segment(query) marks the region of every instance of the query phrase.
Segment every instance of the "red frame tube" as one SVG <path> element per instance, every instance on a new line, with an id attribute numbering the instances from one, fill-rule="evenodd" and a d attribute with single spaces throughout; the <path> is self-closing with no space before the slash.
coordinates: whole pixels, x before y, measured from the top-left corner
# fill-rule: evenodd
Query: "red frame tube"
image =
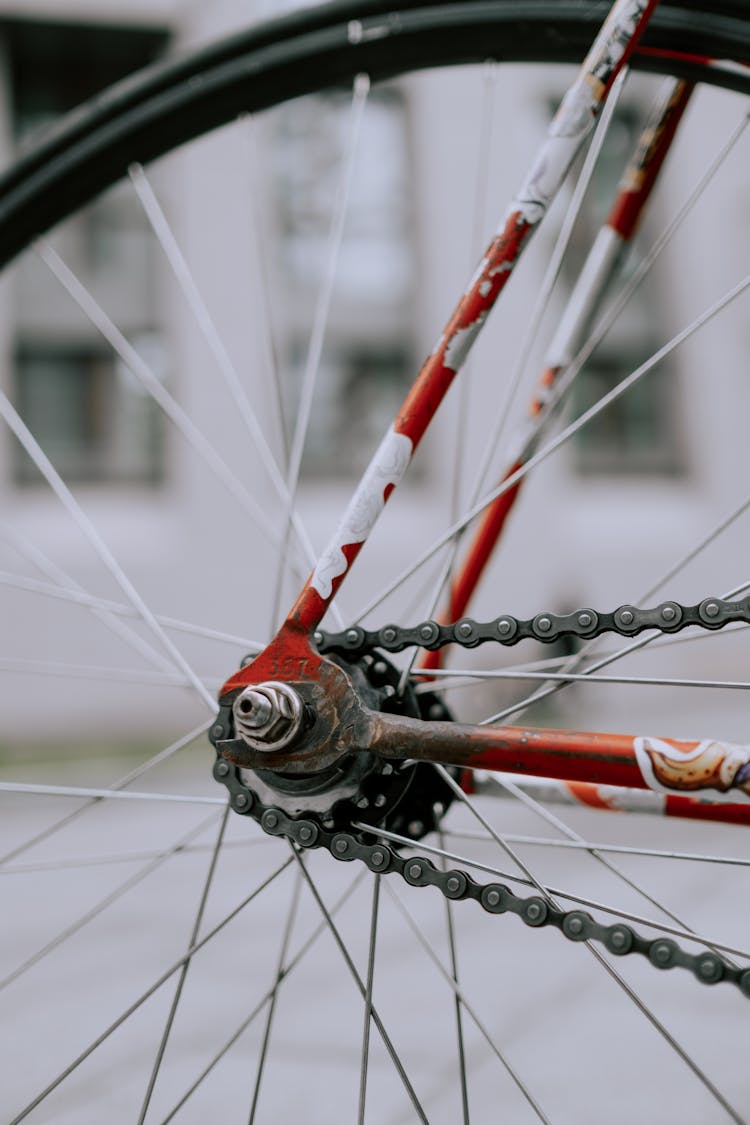
<path id="1" fill-rule="evenodd" d="M 324 661 L 311 649 L 310 638 L 403 471 L 525 245 L 542 216 L 573 156 L 554 147 L 559 137 L 553 125 L 548 142 L 521 193 L 521 204 L 513 205 L 449 323 L 420 374 L 353 499 L 334 540 L 301 593 L 279 635 L 263 653 L 226 683 L 222 695 L 264 678 L 317 682 Z M 430 723 L 388 714 L 359 711 L 360 729 L 352 725 L 349 750 L 371 749 L 386 757 L 423 759 L 466 767 L 563 779 L 569 782 L 620 786 L 664 792 L 675 816 L 699 803 L 689 794 L 699 792 L 741 807 L 743 799 L 750 800 L 750 748 L 709 741 L 698 743 L 615 734 L 514 727 L 468 727 L 451 723 Z M 618 0 L 581 73 L 584 85 L 599 87 L 597 109 L 657 2 L 641 3 Z M 538 187 L 551 155 L 558 163 L 549 196 L 535 202 L 531 187 Z M 568 95 L 558 116 L 568 127 L 568 112 L 581 111 L 581 77 Z M 369 505 L 361 537 L 348 539 L 351 517 L 363 500 Z M 405 447 L 392 439 L 402 438 L 409 449 L 403 465 L 390 468 L 388 458 Z M 623 28 L 629 19 L 635 22 L 623 49 Z M 506 499 L 497 522 L 502 526 L 510 507 Z M 633 232 L 634 220 L 630 211 L 624 225 Z M 341 670 L 325 662 L 341 678 Z"/>
<path id="2" fill-rule="evenodd" d="M 361 481 L 333 537 L 300 594 L 282 628 L 282 633 L 310 634 L 319 625 L 331 601 L 359 553 L 383 507 L 405 471 L 427 427 L 465 359 L 529 239 L 545 215 L 572 162 L 589 133 L 611 87 L 637 44 L 659 0 L 616 0 L 552 123 L 546 140 L 445 329 L 422 368 L 405 401 Z"/>
<path id="3" fill-rule="evenodd" d="M 647 815 L 746 825 L 750 825 L 750 802 L 744 804 L 710 800 L 704 795 L 699 797 L 630 789 L 623 787 L 606 786 L 583 781 L 576 782 L 553 779 L 531 779 L 515 778 L 515 784 L 536 801 L 546 804 L 559 804 L 567 807 L 578 806 L 605 812 Z M 476 793 L 510 798 L 512 794 L 490 779 L 466 769 L 462 778 L 462 787 L 469 794 Z"/>
<path id="4" fill-rule="evenodd" d="M 669 815 L 697 815 L 703 804 L 695 800 L 696 793 L 719 807 L 745 806 L 750 811 L 750 747 L 713 740 L 690 741 L 612 733 L 521 727 L 468 726 L 449 722 L 426 723 L 420 720 L 370 712 L 367 728 L 367 747 L 386 757 L 435 761 L 472 770 L 484 770 L 555 779 L 571 783 L 588 783 L 579 795 L 597 801 L 597 786 L 613 786 L 651 790 L 665 795 L 669 805 Z M 716 814 L 704 813 L 705 819 L 727 819 Z M 739 820 L 736 810 L 732 819 Z"/>
<path id="5" fill-rule="evenodd" d="M 605 253 L 610 255 L 606 270 L 593 270 L 592 280 L 598 287 L 593 291 L 587 288 L 587 274 L 582 273 L 583 293 L 577 287 L 571 299 L 579 304 L 582 310 L 574 320 L 569 339 L 553 342 L 551 356 L 529 408 L 529 431 L 521 437 L 522 454 L 505 474 L 503 481 L 512 476 L 533 456 L 542 435 L 559 403 L 551 400 L 551 392 L 565 372 L 567 364 L 560 361 L 575 353 L 599 308 L 607 283 L 616 271 L 622 259 L 622 249 L 633 237 L 693 90 L 692 83 L 680 80 L 669 83 L 666 94 L 661 94 L 641 134 L 635 151 L 620 181 L 616 198 L 603 229 Z M 497 544 L 522 484 L 522 478 L 513 487 L 499 495 L 486 509 L 460 567 L 453 580 L 447 610 L 439 617 L 442 623 L 454 621 L 463 616 Z M 425 653 L 420 665 L 425 671 L 441 668 L 444 649 Z M 603 242 L 599 241 L 594 248 L 594 254 Z"/>

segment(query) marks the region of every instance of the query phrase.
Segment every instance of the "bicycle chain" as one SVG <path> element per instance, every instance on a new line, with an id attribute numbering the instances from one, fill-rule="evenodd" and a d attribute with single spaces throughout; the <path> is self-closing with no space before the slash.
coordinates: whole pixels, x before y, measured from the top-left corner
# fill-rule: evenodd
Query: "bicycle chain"
<path id="1" fill-rule="evenodd" d="M 750 997 L 750 969 L 736 967 L 714 952 L 706 951 L 693 955 L 681 948 L 670 938 L 646 939 L 625 923 L 604 925 L 582 910 L 563 911 L 540 896 L 520 897 L 502 883 L 481 884 L 459 869 L 440 870 L 426 857 L 414 856 L 405 858 L 384 842 L 368 843 L 345 831 L 327 829 L 314 817 L 292 818 L 276 806 L 263 804 L 241 778 L 239 768 L 218 757 L 214 767 L 214 777 L 228 788 L 232 807 L 239 813 L 252 816 L 267 834 L 284 837 L 302 849 L 325 848 L 338 861 L 362 860 L 375 874 L 397 873 L 412 887 L 434 886 L 450 901 L 473 899 L 490 914 L 513 913 L 532 928 L 555 926 L 572 942 L 599 941 L 613 954 L 620 956 L 635 953 L 643 955 L 656 967 L 662 969 L 681 967 L 690 970 L 698 980 L 706 984 L 716 984 L 723 980 L 737 985 L 746 997 Z M 377 826 L 371 834 L 377 839 Z"/>
<path id="2" fill-rule="evenodd" d="M 473 899 L 489 914 L 515 913 L 531 928 L 554 926 L 572 942 L 598 941 L 613 955 L 641 954 L 659 969 L 685 968 L 704 984 L 733 983 L 750 999 L 750 968 L 742 969 L 709 949 L 692 955 L 670 938 L 647 939 L 625 923 L 601 924 L 583 909 L 563 910 L 539 895 L 519 896 L 503 883 L 480 884 L 461 869 L 438 869 L 427 856 L 404 857 L 381 839 L 373 825 L 374 844 L 350 832 L 327 828 L 316 816 L 290 817 L 279 807 L 262 803 L 242 778 L 240 769 L 219 756 L 214 766 L 214 777 L 228 788 L 232 806 L 239 814 L 252 816 L 267 834 L 284 837 L 302 849 L 326 848 L 337 861 L 361 860 L 375 873 L 398 873 L 410 886 L 434 886 L 449 900 Z M 314 638 L 320 654 L 339 653 L 355 659 L 379 649 L 396 653 L 409 646 L 433 649 L 452 643 L 471 648 L 492 640 L 509 646 L 529 637 L 551 643 L 566 635 L 588 640 L 610 631 L 630 638 L 649 628 L 672 634 L 693 624 L 713 631 L 735 621 L 750 623 L 750 597 L 736 602 L 710 596 L 692 607 L 668 600 L 651 610 L 625 605 L 608 614 L 585 609 L 565 615 L 542 613 L 526 621 L 505 614 L 485 624 L 465 618 L 449 626 L 429 621 L 408 629 L 392 625 L 371 632 L 356 626 L 340 633 L 315 632 Z M 226 736 L 230 709 L 224 706 L 212 733 L 214 742 Z"/>
<path id="3" fill-rule="evenodd" d="M 367 630 L 358 625 L 337 633 L 316 631 L 314 639 L 320 654 L 338 653 L 352 660 L 378 649 L 395 654 L 410 646 L 434 650 L 452 643 L 469 649 L 490 642 L 511 646 L 526 638 L 551 644 L 566 636 L 588 641 L 609 632 L 632 638 L 647 629 L 656 629 L 664 633 L 675 633 L 692 625 L 715 631 L 732 622 L 750 623 L 750 597 L 735 601 L 709 596 L 696 605 L 686 606 L 668 600 L 652 609 L 643 609 L 625 604 L 611 613 L 601 613 L 589 608 L 581 609 L 565 615 L 543 612 L 526 621 L 505 613 L 488 622 L 478 622 L 466 617 L 452 624 L 442 625 L 432 620 L 407 628 L 387 624 L 378 630 Z"/>

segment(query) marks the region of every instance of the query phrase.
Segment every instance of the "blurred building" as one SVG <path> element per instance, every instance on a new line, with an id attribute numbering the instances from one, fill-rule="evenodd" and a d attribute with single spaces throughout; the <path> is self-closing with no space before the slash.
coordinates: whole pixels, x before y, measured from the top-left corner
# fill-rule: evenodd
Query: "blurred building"
<path id="1" fill-rule="evenodd" d="M 445 319 L 526 166 L 571 72 L 486 65 L 457 73 L 411 77 L 368 93 L 351 174 L 351 197 L 318 360 L 316 327 L 329 281 L 327 248 L 360 93 L 338 91 L 240 121 L 157 163 L 138 184 L 159 201 L 212 320 L 207 336 L 179 286 L 134 185 L 127 179 L 51 236 L 51 245 L 160 383 L 179 400 L 240 481 L 258 484 L 272 522 L 280 513 L 261 458 L 219 374 L 222 366 L 234 369 L 265 426 L 266 441 L 281 462 L 291 446 L 307 368 L 320 365 L 320 384 L 302 461 L 301 507 L 317 550 Z M 12 268 L 0 299 L 0 380 L 138 589 L 159 613 L 253 639 L 264 637 L 294 591 L 289 573 L 258 598 L 258 586 L 278 572 L 273 548 L 165 419 L 135 375 L 38 254 L 29 253 Z M 732 308 L 690 340 L 535 475 L 473 609 L 479 617 L 591 605 L 606 609 L 637 598 L 716 521 L 744 498 L 736 451 L 745 443 L 747 318 Z M 3 741 L 60 737 L 114 740 L 196 722 L 202 710 L 183 689 L 164 691 L 165 656 L 140 652 L 78 605 L 3 586 L 0 661 L 12 661 L 2 687 Z M 6 164 L 45 126 L 95 92 L 165 54 L 214 37 L 247 19 L 248 3 L 0 1 L 0 147 Z M 566 205 L 560 200 L 477 347 L 465 377 L 472 399 L 454 387 L 383 529 L 378 529 L 341 598 L 348 609 L 366 601 L 374 580 L 401 570 L 468 501 L 482 453 L 526 343 L 517 329 L 533 307 Z M 736 152 L 587 368 L 574 395 L 574 414 L 591 404 L 741 277 L 748 250 L 747 165 Z M 122 595 L 20 446 L 5 432 L 0 435 L 0 565 L 5 572 L 58 585 L 76 582 L 101 599 L 122 601 Z M 524 412 L 551 330 L 636 138 L 658 83 L 644 77 L 625 93 L 603 153 L 585 222 L 577 223 L 558 289 L 530 350 L 505 437 Z M 740 114 L 732 95 L 706 90 L 692 104 L 643 232 L 644 246 L 656 237 L 706 166 L 710 139 L 728 135 Z M 729 589 L 744 578 L 738 560 L 748 537 L 740 523 L 663 591 L 686 602 Z M 242 655 L 241 646 L 173 634 L 212 688 L 222 681 Z M 437 567 L 432 563 L 372 620 L 420 618 L 428 613 Z M 273 368 L 285 372 L 284 402 L 274 402 Z M 674 655 L 675 672 L 696 666 L 687 646 Z M 72 682 L 92 666 L 96 677 L 85 693 Z M 471 659 L 488 665 L 502 659 L 480 650 Z M 75 666 L 72 677 L 50 674 L 62 663 Z M 143 626 L 135 626 L 143 650 L 151 643 Z M 258 17 L 279 5 L 255 4 Z M 494 689 L 489 707 L 508 698 Z M 717 236 L 730 224 L 729 245 Z"/>

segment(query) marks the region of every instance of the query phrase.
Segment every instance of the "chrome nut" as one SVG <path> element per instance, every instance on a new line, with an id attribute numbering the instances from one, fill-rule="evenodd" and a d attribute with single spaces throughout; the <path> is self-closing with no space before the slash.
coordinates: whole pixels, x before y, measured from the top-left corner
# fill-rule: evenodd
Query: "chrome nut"
<path id="1" fill-rule="evenodd" d="M 237 734 L 253 749 L 272 751 L 283 749 L 294 741 L 303 724 L 304 714 L 304 705 L 298 694 L 287 684 L 274 681 L 270 681 L 245 688 L 234 701 L 233 710 Z"/>

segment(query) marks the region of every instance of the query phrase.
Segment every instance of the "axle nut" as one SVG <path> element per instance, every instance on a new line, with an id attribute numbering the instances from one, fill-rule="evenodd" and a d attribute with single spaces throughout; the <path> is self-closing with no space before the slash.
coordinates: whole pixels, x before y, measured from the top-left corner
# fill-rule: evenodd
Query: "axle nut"
<path id="1" fill-rule="evenodd" d="M 269 681 L 245 688 L 233 702 L 233 714 L 237 733 L 252 749 L 270 752 L 284 749 L 294 742 L 304 723 L 305 710 L 302 699 L 290 685 L 275 681 Z"/>

